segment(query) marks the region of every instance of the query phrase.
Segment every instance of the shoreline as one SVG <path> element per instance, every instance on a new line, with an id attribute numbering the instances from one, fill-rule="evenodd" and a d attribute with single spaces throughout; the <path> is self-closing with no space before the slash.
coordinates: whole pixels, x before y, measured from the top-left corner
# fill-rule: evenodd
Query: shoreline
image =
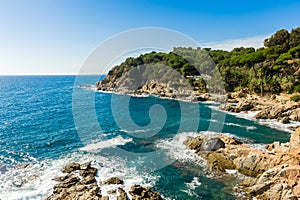
<path id="1" fill-rule="evenodd" d="M 300 128 L 299 128 L 291 134 L 290 141 L 286 143 L 274 142 L 265 146 L 265 151 L 260 150 L 250 146 L 233 137 L 222 134 L 212 135 L 199 135 L 195 137 L 187 137 L 183 143 L 187 149 L 193 150 L 195 155 L 199 156 L 206 161 L 213 178 L 217 178 L 229 172 L 239 173 L 246 176 L 237 183 L 238 184 L 232 187 L 232 192 L 237 195 L 241 194 L 246 197 L 260 199 L 298 199 L 300 196 L 300 175 L 299 177 L 300 168 L 299 164 L 300 158 L 299 153 L 300 155 Z"/>
<path id="2" fill-rule="evenodd" d="M 132 93 L 120 92 L 116 91 L 98 90 L 97 87 L 84 87 L 78 86 L 81 88 L 86 89 L 90 89 L 96 92 L 104 93 L 108 93 L 120 95 L 125 95 L 130 96 L 136 98 L 147 98 L 151 96 L 158 98 L 163 99 L 173 100 L 182 102 L 191 103 L 213 104 L 219 106 L 213 106 L 210 108 L 228 114 L 244 119 L 257 122 L 258 124 L 274 129 L 290 133 L 300 126 L 300 121 L 294 121 L 290 120 L 289 123 L 283 123 L 275 119 L 256 119 L 255 117 L 259 112 L 263 111 L 263 108 L 259 110 L 251 111 L 230 112 L 220 108 L 220 105 L 236 104 L 238 103 L 232 103 L 228 102 L 226 96 L 230 95 L 235 93 L 227 93 L 224 95 L 206 93 L 203 95 L 209 96 L 208 100 L 202 101 L 194 101 L 190 99 L 182 98 L 178 97 L 174 98 L 157 95 L 146 93 L 143 95 L 138 95 L 133 92 Z M 244 97 L 242 98 L 237 98 L 239 102 L 246 101 L 249 99 Z M 270 102 L 272 103 L 264 106 L 269 106 L 274 105 L 274 102 Z M 275 95 L 281 97 L 284 95 Z M 277 106 L 283 104 L 277 103 Z M 223 101 L 217 101 L 221 99 Z M 267 97 L 262 97 L 263 99 Z M 235 92 L 238 93 L 240 92 Z"/>

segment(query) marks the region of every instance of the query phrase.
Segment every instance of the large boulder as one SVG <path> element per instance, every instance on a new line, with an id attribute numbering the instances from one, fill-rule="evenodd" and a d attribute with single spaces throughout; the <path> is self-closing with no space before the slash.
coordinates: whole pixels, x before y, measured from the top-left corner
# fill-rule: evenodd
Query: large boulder
<path id="1" fill-rule="evenodd" d="M 253 177 L 256 177 L 269 169 L 269 161 L 268 157 L 264 154 L 262 153 L 256 154 L 252 154 L 252 151 L 249 155 L 235 159 L 234 162 L 236 166 L 236 170 L 237 168 L 242 174 Z"/>
<path id="2" fill-rule="evenodd" d="M 143 187 L 139 185 L 133 185 L 130 189 L 129 194 L 132 196 L 132 200 L 141 200 L 139 199 L 148 200 L 161 200 L 163 199 L 159 193 L 158 192 L 154 192 L 148 187 Z"/>
<path id="3" fill-rule="evenodd" d="M 250 192 L 250 194 L 258 199 L 291 200 L 296 200 L 300 198 L 300 166 L 280 165 L 266 171 L 255 181 L 253 185 L 245 189 Z"/>
<path id="4" fill-rule="evenodd" d="M 235 112 L 236 108 L 236 106 L 235 105 L 230 103 L 225 103 L 227 104 L 221 104 L 219 107 L 220 110 L 222 110 L 230 112 Z"/>
<path id="5" fill-rule="evenodd" d="M 210 170 L 211 170 L 218 173 L 223 173 L 227 170 L 225 169 L 236 169 L 236 167 L 233 161 L 233 160 L 230 159 L 228 155 L 221 152 L 211 152 L 207 154 L 201 154 L 202 156 L 207 162 L 209 166 Z"/>
<path id="6" fill-rule="evenodd" d="M 103 182 L 105 183 L 102 183 L 108 185 L 113 184 L 123 184 L 124 181 L 117 177 L 112 177 L 110 178 Z"/>
<path id="7" fill-rule="evenodd" d="M 269 119 L 270 117 L 270 109 L 266 108 L 264 109 L 258 113 L 253 117 L 256 119 Z"/>
<path id="8" fill-rule="evenodd" d="M 53 188 L 53 193 L 45 200 L 51 200 L 72 199 L 85 200 L 87 199 L 102 200 L 101 192 L 99 187 L 96 182 L 95 176 L 98 169 L 91 167 L 91 163 L 85 163 L 81 165 L 78 163 L 73 162 L 65 165 L 61 171 L 68 174 L 52 179 L 58 182 Z"/>
<path id="9" fill-rule="evenodd" d="M 80 169 L 80 164 L 78 163 L 73 162 L 66 164 L 62 170 L 60 170 L 64 173 L 70 173 L 79 169 Z"/>
<path id="10" fill-rule="evenodd" d="M 218 137 L 206 137 L 200 148 L 201 151 L 215 151 L 221 148 L 225 148 L 225 143 Z"/>
<path id="11" fill-rule="evenodd" d="M 254 103 L 250 100 L 246 100 L 244 101 L 240 101 L 237 105 L 235 109 L 235 112 L 248 111 L 252 109 L 253 107 L 254 109 Z"/>
<path id="12" fill-rule="evenodd" d="M 291 134 L 290 143 L 290 150 L 289 148 L 290 153 L 296 155 L 300 155 L 300 128 L 299 128 Z"/>

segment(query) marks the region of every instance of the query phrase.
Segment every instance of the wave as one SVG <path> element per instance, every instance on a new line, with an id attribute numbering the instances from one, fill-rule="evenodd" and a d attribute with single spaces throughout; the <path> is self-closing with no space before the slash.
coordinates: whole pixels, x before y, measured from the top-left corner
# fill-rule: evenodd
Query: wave
<path id="1" fill-rule="evenodd" d="M 293 121 L 288 124 L 284 124 L 280 122 L 275 119 L 255 119 L 254 116 L 260 112 L 262 111 L 250 111 L 246 112 L 234 113 L 222 110 L 216 107 L 212 107 L 210 108 L 216 109 L 221 112 L 224 112 L 228 114 L 232 115 L 236 117 L 245 119 L 251 121 L 255 121 L 259 124 L 265 126 L 278 130 L 290 133 L 293 131 L 289 128 L 295 126 L 300 126 L 300 122 L 297 122 Z M 251 128 L 250 130 L 252 130 Z"/>
<path id="2" fill-rule="evenodd" d="M 199 197 L 194 191 L 197 187 L 201 186 L 202 183 L 200 182 L 198 177 L 193 177 L 193 180 L 191 182 L 187 183 L 185 183 L 186 185 L 186 189 L 184 189 L 180 190 L 186 193 L 190 196 L 195 197 Z"/>
<path id="3" fill-rule="evenodd" d="M 199 133 L 193 132 L 185 132 L 177 134 L 172 138 L 158 140 L 156 144 L 156 148 L 164 150 L 168 156 L 169 156 L 173 159 L 183 162 L 192 162 L 202 166 L 206 166 L 204 161 L 201 157 L 196 154 L 194 150 L 187 149 L 185 145 L 182 143 L 189 137 L 195 137 L 199 135 Z"/>
<path id="4" fill-rule="evenodd" d="M 91 161 L 93 166 L 99 169 L 98 170 L 96 180 L 101 189 L 102 195 L 114 197 L 108 193 L 109 190 L 121 187 L 127 192 L 128 192 L 131 186 L 135 184 L 139 184 L 145 187 L 146 186 L 153 187 L 159 178 L 159 176 L 144 172 L 140 173 L 136 167 L 131 167 L 127 165 L 127 161 L 118 157 L 106 157 L 99 155 L 78 151 L 66 155 L 56 160 L 45 160 L 41 162 L 33 164 L 20 165 L 19 167 L 10 168 L 5 172 L 0 174 L 0 199 L 13 200 L 26 199 L 37 200 L 44 199 L 52 193 L 52 189 L 56 182 L 52 180 L 54 177 L 63 175 L 60 169 L 66 164 L 70 162 L 76 162 L 83 163 Z M 115 176 L 116 176 L 124 180 L 124 185 L 103 185 L 102 181 Z"/>
<path id="5" fill-rule="evenodd" d="M 82 151 L 94 151 L 106 148 L 118 146 L 116 145 L 125 145 L 127 143 L 132 142 L 132 138 L 124 138 L 120 136 L 118 136 L 116 137 L 111 139 L 98 142 L 86 145 L 86 146 L 79 149 Z"/>
<path id="6" fill-rule="evenodd" d="M 225 125 L 230 126 L 234 126 L 244 128 L 247 130 L 254 130 L 258 128 L 254 126 L 248 126 L 239 124 L 231 123 L 225 123 Z"/>

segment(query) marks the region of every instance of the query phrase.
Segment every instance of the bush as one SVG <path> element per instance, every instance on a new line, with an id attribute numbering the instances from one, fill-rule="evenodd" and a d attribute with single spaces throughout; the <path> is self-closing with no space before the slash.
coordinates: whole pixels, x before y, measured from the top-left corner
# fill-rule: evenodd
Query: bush
<path id="1" fill-rule="evenodd" d="M 300 86 L 299 85 L 295 85 L 297 86 L 294 86 L 294 92 L 296 92 L 300 93 Z"/>
<path id="2" fill-rule="evenodd" d="M 291 96 L 290 99 L 292 101 L 298 102 L 300 99 L 300 95 L 293 95 L 295 96 Z"/>

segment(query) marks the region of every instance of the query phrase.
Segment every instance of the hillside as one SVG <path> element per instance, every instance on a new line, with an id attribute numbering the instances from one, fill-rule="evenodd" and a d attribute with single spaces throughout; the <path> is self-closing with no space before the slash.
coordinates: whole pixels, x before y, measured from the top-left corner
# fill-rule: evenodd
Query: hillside
<path id="1" fill-rule="evenodd" d="M 102 90 L 117 91 L 127 93 L 145 92 L 149 94 L 149 83 L 155 83 L 155 86 L 160 84 L 160 88 L 171 88 L 172 93 L 169 97 L 175 97 L 186 92 L 198 96 L 202 93 L 221 93 L 225 90 L 227 92 L 237 91 L 243 88 L 247 88 L 250 92 L 262 95 L 285 92 L 286 93 L 300 92 L 300 26 L 290 32 L 283 29 L 278 31 L 269 38 L 265 38 L 264 47 L 257 49 L 240 47 L 236 48 L 231 51 L 217 50 L 213 50 L 209 48 L 197 49 L 181 47 L 175 47 L 171 53 L 160 53 L 154 52 L 143 54 L 136 58 L 127 58 L 124 62 L 110 70 L 106 78 L 97 83 L 98 90 Z"/>

